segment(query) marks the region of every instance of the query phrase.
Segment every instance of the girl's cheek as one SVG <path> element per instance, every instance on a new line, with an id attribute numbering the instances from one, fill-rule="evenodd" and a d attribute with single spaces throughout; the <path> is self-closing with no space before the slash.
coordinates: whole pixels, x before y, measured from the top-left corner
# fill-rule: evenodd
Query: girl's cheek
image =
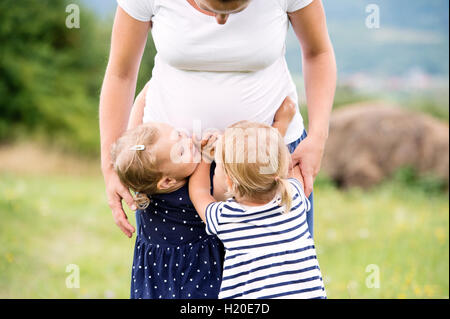
<path id="1" fill-rule="evenodd" d="M 216 166 L 216 168 L 214 172 L 215 175 L 220 179 L 224 178 L 223 177 L 222 170 L 220 169 Z"/>

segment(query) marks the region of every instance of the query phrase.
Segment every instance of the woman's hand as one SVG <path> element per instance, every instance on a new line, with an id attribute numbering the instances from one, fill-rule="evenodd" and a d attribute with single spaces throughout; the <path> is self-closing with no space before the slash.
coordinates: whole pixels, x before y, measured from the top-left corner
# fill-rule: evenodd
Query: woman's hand
<path id="1" fill-rule="evenodd" d="M 133 233 L 135 232 L 135 228 L 129 223 L 127 216 L 123 209 L 122 202 L 122 198 L 133 211 L 137 209 L 135 202 L 130 192 L 120 181 L 115 171 L 111 169 L 104 173 L 104 177 L 106 186 L 106 192 L 107 196 L 108 204 L 112 211 L 112 213 L 115 223 L 122 231 L 125 235 L 131 238 Z"/>
<path id="2" fill-rule="evenodd" d="M 298 164 L 300 168 L 301 174 L 303 178 L 305 194 L 308 198 L 313 190 L 313 184 L 315 179 L 317 175 L 320 170 L 321 163 L 324 151 L 326 140 L 312 135 L 308 136 L 300 143 L 292 154 L 292 165 L 293 167 Z"/>

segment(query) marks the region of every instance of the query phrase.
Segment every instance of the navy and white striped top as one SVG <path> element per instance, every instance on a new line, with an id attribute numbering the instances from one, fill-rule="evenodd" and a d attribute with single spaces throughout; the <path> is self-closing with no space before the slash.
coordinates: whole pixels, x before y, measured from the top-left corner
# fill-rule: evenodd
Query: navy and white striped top
<path id="1" fill-rule="evenodd" d="M 326 298 L 325 291 L 313 241 L 306 222 L 306 213 L 311 206 L 303 191 L 300 182 L 293 178 L 288 178 L 292 189 L 292 207 L 290 212 L 284 213 L 285 208 L 279 205 L 281 199 L 279 194 L 270 202 L 264 205 L 251 207 L 244 207 L 233 199 L 229 199 L 225 202 L 216 202 L 209 204 L 206 210 L 206 231 L 210 234 L 216 234 L 223 243 L 226 250 L 223 275 L 219 298 L 248 298 L 252 299 L 263 298 Z"/>

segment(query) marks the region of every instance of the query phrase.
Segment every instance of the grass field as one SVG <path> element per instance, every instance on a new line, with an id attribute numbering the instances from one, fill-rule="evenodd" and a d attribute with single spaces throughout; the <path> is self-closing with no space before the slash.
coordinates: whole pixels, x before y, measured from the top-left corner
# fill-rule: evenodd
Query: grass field
<path id="1" fill-rule="evenodd" d="M 0 177 L 0 298 L 128 298 L 131 266 L 134 240 L 126 238 L 115 225 L 107 206 L 102 177 L 98 174 L 24 173 L 2 171 Z M 318 183 L 315 188 L 315 238 L 321 267 L 329 298 L 449 298 L 449 217 L 448 194 L 430 194 L 392 181 L 368 192 L 356 189 L 343 192 L 326 183 Z M 65 271 L 70 264 L 78 265 L 80 273 L 80 288 L 66 288 L 66 278 L 71 274 Z M 370 283 L 376 274 L 373 269 L 379 270 L 379 288 L 368 288 L 366 281 Z M 134 214 L 130 213 L 129 218 L 134 225 Z"/>

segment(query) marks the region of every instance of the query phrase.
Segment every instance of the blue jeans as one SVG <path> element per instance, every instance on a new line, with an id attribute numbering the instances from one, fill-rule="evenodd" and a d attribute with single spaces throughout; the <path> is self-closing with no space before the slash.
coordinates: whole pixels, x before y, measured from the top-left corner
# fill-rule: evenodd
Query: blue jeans
<path id="1" fill-rule="evenodd" d="M 313 193 L 312 191 L 310 195 L 308 198 L 311 204 L 311 207 L 306 216 L 307 220 L 308 227 L 311 235 L 313 238 Z M 291 154 L 293 153 L 302 140 L 306 138 L 307 134 L 306 130 L 305 129 L 301 137 L 297 140 L 287 145 L 288 148 Z"/>

